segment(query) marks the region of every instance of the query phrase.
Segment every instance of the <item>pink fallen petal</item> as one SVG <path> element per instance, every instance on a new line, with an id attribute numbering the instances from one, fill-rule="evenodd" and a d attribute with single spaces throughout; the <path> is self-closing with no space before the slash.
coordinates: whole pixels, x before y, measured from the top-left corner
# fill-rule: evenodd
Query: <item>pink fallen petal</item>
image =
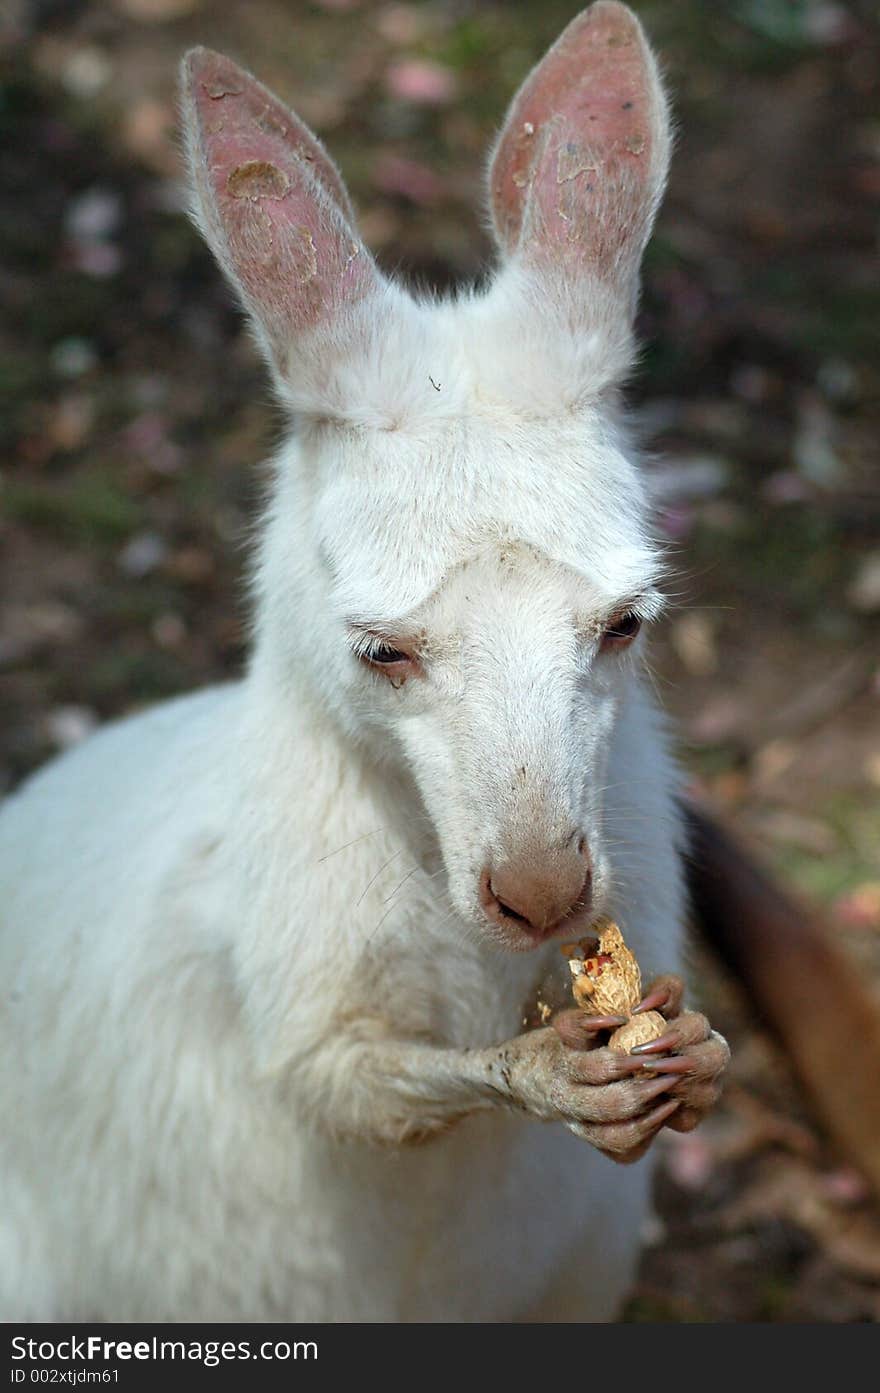
<path id="1" fill-rule="evenodd" d="M 694 509 L 686 505 L 660 509 L 658 516 L 659 526 L 666 536 L 675 541 L 680 541 L 687 537 L 693 529 L 696 517 Z"/>
<path id="2" fill-rule="evenodd" d="M 803 501 L 811 497 L 813 492 L 808 481 L 796 472 L 787 470 L 774 472 L 764 481 L 760 491 L 763 498 L 773 504 L 783 504 Z"/>
<path id="3" fill-rule="evenodd" d="M 443 183 L 431 170 L 418 162 L 387 153 L 379 159 L 375 168 L 374 181 L 378 190 L 387 195 L 402 197 L 415 204 L 424 206 L 436 203 L 444 192 Z"/>
<path id="4" fill-rule="evenodd" d="M 688 724 L 688 734 L 690 739 L 699 744 L 716 744 L 732 738 L 740 732 L 744 723 L 744 713 L 742 705 L 736 698 L 725 695 L 719 695 L 709 700 L 695 715 Z"/>
<path id="5" fill-rule="evenodd" d="M 96 279 L 105 279 L 116 275 L 122 267 L 123 259 L 121 251 L 115 244 L 108 242 L 85 243 L 74 244 L 71 250 L 71 261 L 75 269 Z"/>
<path id="6" fill-rule="evenodd" d="M 847 927 L 863 929 L 873 929 L 880 928 L 880 881 L 863 882 L 863 884 L 837 898 L 834 903 L 833 910 L 835 919 Z"/>
<path id="7" fill-rule="evenodd" d="M 694 1191 L 704 1188 L 714 1168 L 714 1156 L 708 1144 L 698 1133 L 670 1133 L 666 1137 L 666 1150 L 665 1163 L 667 1171 L 676 1184 L 689 1191 Z"/>
<path id="8" fill-rule="evenodd" d="M 396 99 L 422 105 L 444 105 L 454 98 L 456 88 L 454 75 L 449 69 L 431 61 L 418 59 L 407 59 L 391 64 L 386 73 L 385 80 L 388 91 Z"/>
<path id="9" fill-rule="evenodd" d="M 868 1182 L 861 1173 L 850 1167 L 841 1167 L 835 1170 L 824 1173 L 821 1178 L 822 1189 L 829 1199 L 838 1204 L 846 1206 L 860 1204 L 870 1197 L 871 1191 Z"/>

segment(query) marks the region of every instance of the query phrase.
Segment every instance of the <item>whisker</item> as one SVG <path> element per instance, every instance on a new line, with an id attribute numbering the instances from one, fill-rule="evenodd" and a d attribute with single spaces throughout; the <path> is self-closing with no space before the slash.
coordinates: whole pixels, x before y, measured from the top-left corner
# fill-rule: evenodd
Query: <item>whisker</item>
<path id="1" fill-rule="evenodd" d="M 391 862 L 404 852 L 404 847 L 395 852 L 384 862 L 370 879 L 361 895 L 357 901 L 355 907 L 357 908 L 362 902 L 371 887 L 381 875 Z"/>
<path id="2" fill-rule="evenodd" d="M 385 827 L 379 827 L 370 832 L 362 834 L 342 846 L 331 852 L 327 853 L 319 858 L 316 864 L 320 864 L 362 841 L 383 831 Z"/>
<path id="3" fill-rule="evenodd" d="M 388 904 L 394 897 L 402 887 L 418 870 L 418 866 L 414 866 L 401 880 L 395 888 L 383 903 Z"/>
<path id="4" fill-rule="evenodd" d="M 394 905 L 389 905 L 372 931 L 367 937 L 365 947 L 369 946 L 378 931 L 394 907 Z"/>

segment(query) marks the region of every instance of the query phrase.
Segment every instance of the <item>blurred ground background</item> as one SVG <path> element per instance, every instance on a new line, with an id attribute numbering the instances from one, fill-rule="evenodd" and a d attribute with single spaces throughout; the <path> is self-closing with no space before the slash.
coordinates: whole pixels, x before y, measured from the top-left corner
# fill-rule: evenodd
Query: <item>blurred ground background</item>
<path id="1" fill-rule="evenodd" d="M 577 3 L 339 0 L 8 0 L 0 22 L 0 295 L 0 792 L 110 716 L 239 671 L 246 618 L 241 577 L 265 458 L 281 428 L 258 361 L 222 281 L 183 215 L 173 98 L 177 57 L 193 41 L 227 50 L 290 101 L 331 145 L 361 211 L 365 235 L 384 265 L 440 285 L 481 275 L 491 256 L 480 216 L 483 154 L 518 80 L 578 8 Z M 663 56 L 681 128 L 669 195 L 647 259 L 642 327 L 646 350 L 629 392 L 660 488 L 663 527 L 677 566 L 676 605 L 654 652 L 658 688 L 680 725 L 682 753 L 695 781 L 792 884 L 827 908 L 830 928 L 880 984 L 880 331 L 880 19 L 874 2 L 660 0 L 635 5 Z M 658 1321 L 854 1321 L 880 1318 L 880 1219 L 860 1177 L 825 1144 L 780 1059 L 717 967 L 698 963 L 713 1015 L 735 1045 L 733 1081 L 719 1114 L 694 1135 L 667 1140 L 657 1220 L 627 1318 Z"/>

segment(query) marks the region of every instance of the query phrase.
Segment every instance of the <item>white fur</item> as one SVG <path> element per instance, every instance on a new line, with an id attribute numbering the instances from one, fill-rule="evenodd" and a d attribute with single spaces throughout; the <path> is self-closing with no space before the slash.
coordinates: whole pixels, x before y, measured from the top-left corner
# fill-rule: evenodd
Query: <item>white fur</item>
<path id="1" fill-rule="evenodd" d="M 277 461 L 255 576 L 256 634 L 246 677 L 111 726 L 34 777 L 3 808 L 0 825 L 0 1310 L 6 1320 L 416 1320 L 611 1319 L 633 1274 L 652 1161 L 620 1169 L 557 1123 L 521 1118 L 491 1095 L 484 1050 L 519 1034 L 523 1002 L 559 946 L 509 954 L 493 940 L 476 895 L 486 859 L 547 843 L 572 822 L 587 834 L 595 867 L 595 908 L 618 917 L 648 973 L 679 969 L 681 907 L 671 766 L 637 655 L 600 654 L 597 635 L 616 606 L 636 601 L 649 619 L 659 608 L 645 494 L 613 394 L 631 327 L 606 309 L 573 326 L 554 290 L 514 258 L 484 293 L 422 305 L 386 283 L 295 346 L 281 385 L 297 422 Z M 396 690 L 351 653 L 350 628 L 414 636 L 424 651 L 424 673 Z"/>

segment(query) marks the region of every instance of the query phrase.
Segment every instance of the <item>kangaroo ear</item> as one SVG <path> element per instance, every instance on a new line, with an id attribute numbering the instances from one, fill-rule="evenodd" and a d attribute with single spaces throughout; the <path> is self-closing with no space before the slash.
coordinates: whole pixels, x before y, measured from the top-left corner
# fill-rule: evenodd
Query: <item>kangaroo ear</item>
<path id="1" fill-rule="evenodd" d="M 511 106 L 489 167 L 491 208 L 497 241 L 504 252 L 535 268 L 560 270 L 567 275 L 590 275 L 634 303 L 640 259 L 665 185 L 671 140 L 666 105 L 656 66 L 638 19 L 623 5 L 600 0 L 575 18 L 522 85 Z"/>
<path id="2" fill-rule="evenodd" d="M 353 214 L 341 177 L 323 147 L 303 123 L 249 74 L 220 54 L 198 48 L 186 54 L 181 71 L 184 127 L 197 222 L 221 266 L 253 318 L 273 366 L 284 375 L 295 337 L 337 318 L 341 310 L 365 298 L 381 281 L 374 263 L 352 228 Z"/>

